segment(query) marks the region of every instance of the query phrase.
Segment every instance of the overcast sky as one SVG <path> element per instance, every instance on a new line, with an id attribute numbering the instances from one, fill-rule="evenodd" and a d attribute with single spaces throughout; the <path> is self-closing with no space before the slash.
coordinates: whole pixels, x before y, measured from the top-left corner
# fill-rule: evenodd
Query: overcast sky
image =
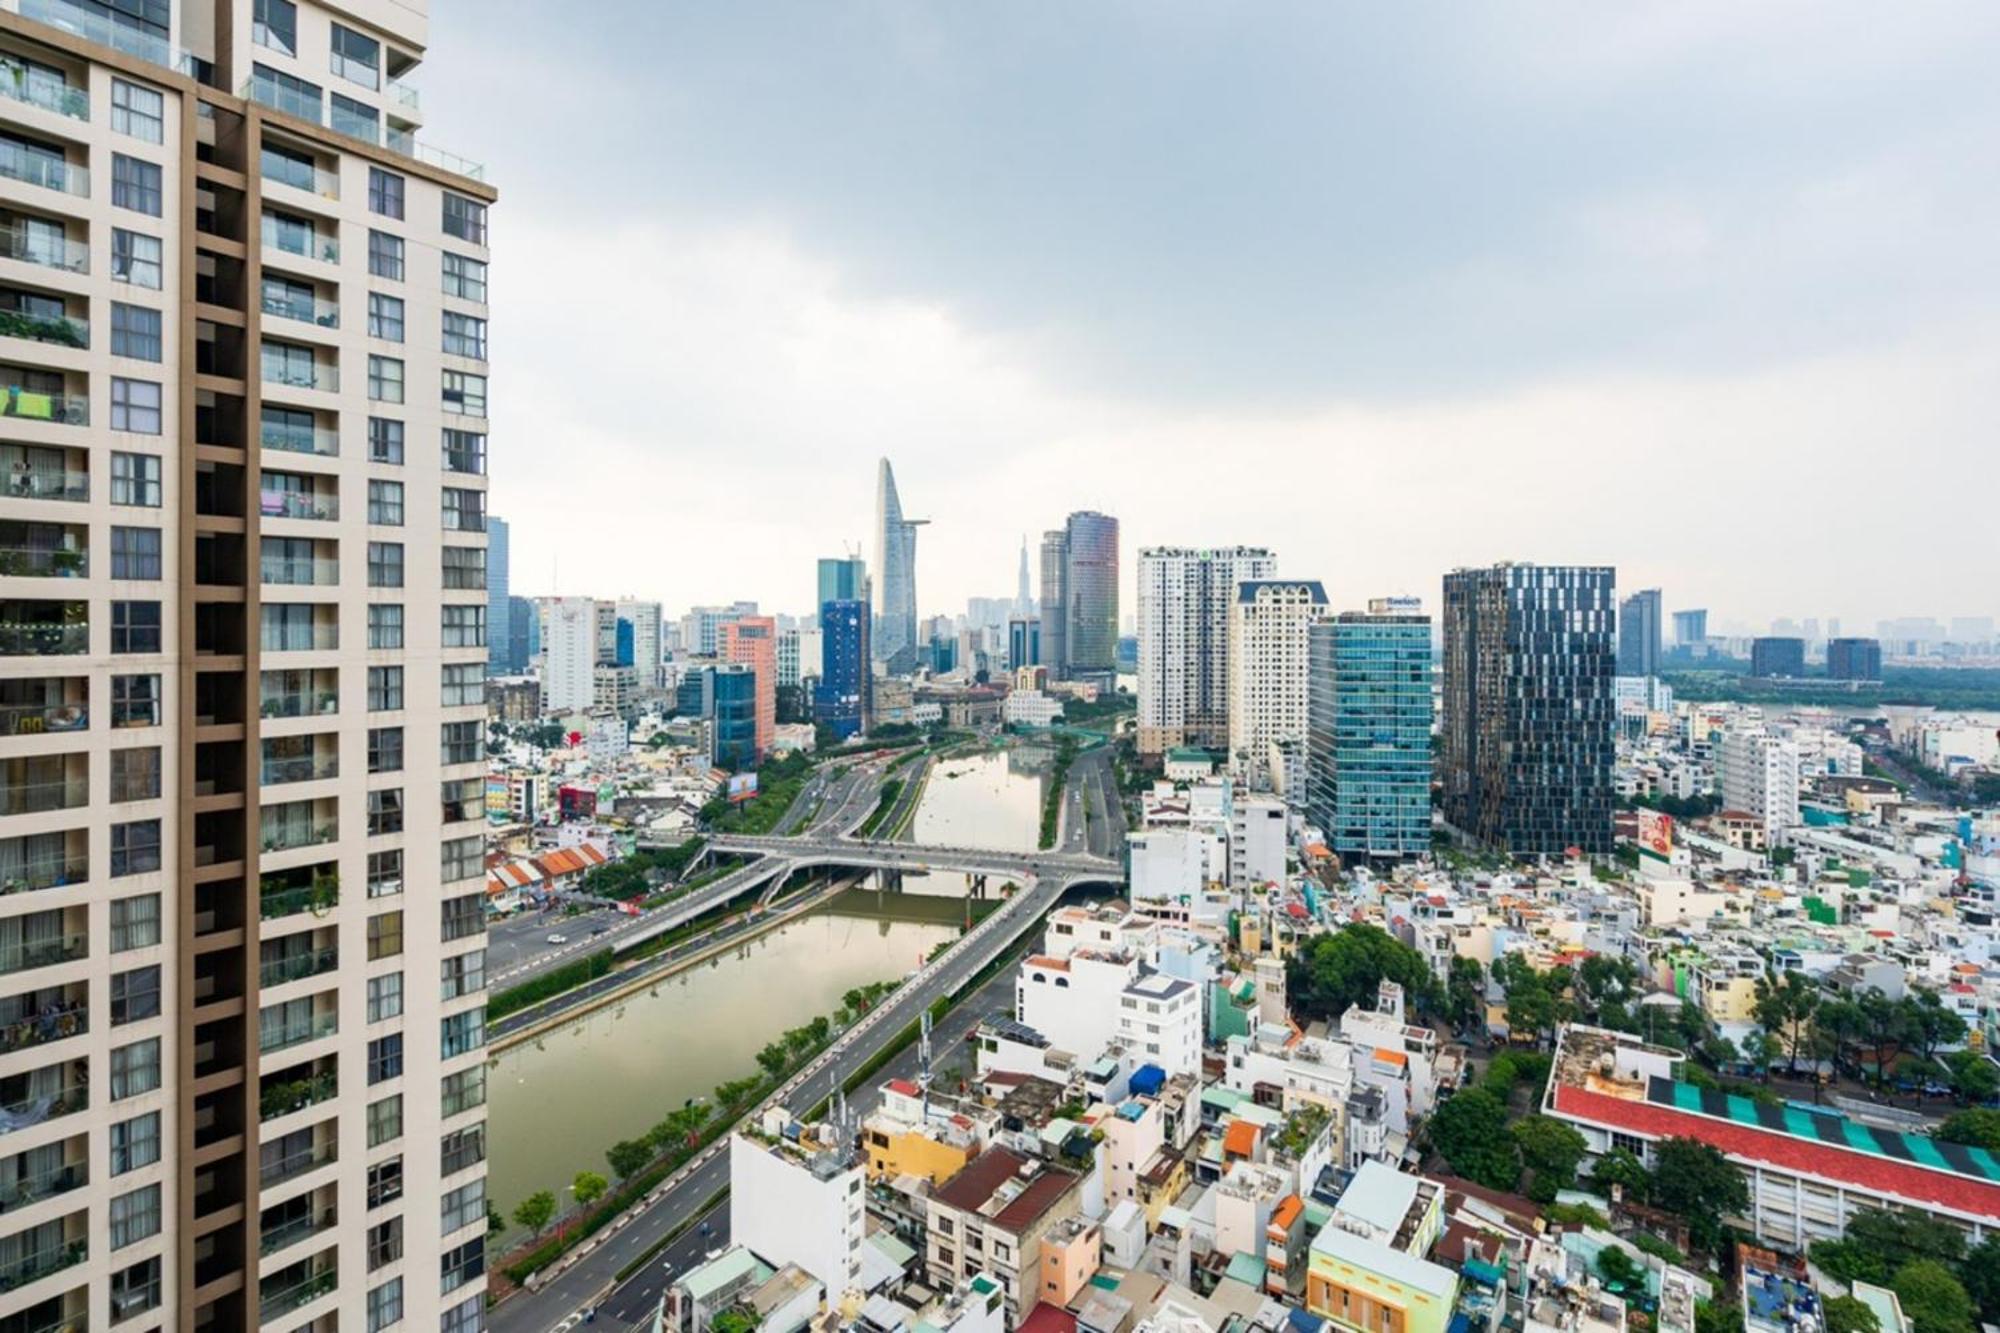
<path id="1" fill-rule="evenodd" d="M 489 163 L 496 183 L 492 507 L 514 525 L 514 591 L 656 596 L 669 607 L 753 597 L 775 611 L 809 608 L 815 558 L 869 539 L 876 457 L 894 460 L 907 513 L 932 519 L 919 544 L 919 609 L 956 613 L 969 595 L 1012 595 L 1020 540 L 1082 507 L 1120 516 L 1127 574 L 1141 544 L 1258 542 L 1277 549 L 1282 573 L 1322 578 L 1337 606 L 1393 590 L 1435 597 L 1445 568 L 1506 558 L 1616 564 L 1621 590 L 1663 586 L 1669 608 L 1708 605 L 1714 622 L 2000 613 L 2000 4 L 1483 4 L 670 3 L 665 0 L 433 0 L 433 56 L 419 73 L 433 142 Z"/>

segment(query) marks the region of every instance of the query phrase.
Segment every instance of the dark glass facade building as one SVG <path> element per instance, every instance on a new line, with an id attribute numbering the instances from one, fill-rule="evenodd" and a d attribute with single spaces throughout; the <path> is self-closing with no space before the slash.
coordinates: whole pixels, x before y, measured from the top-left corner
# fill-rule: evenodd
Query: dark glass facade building
<path id="1" fill-rule="evenodd" d="M 828 601 L 849 600 L 868 601 L 870 596 L 869 585 L 864 561 L 855 557 L 819 558 L 817 566 L 817 584 L 818 592 L 815 605 L 823 605 Z"/>
<path id="2" fill-rule="evenodd" d="M 1506 565 L 1453 571 L 1444 578 L 1444 647 L 1440 760 L 1445 818 L 1461 832 L 1487 846 L 1516 855 L 1562 855 L 1568 848 L 1603 855 L 1612 851 L 1614 728 L 1614 569 L 1607 567 Z"/>
<path id="3" fill-rule="evenodd" d="M 1802 678 L 1805 674 L 1805 644 L 1803 639 L 1794 637 L 1762 637 L 1752 640 L 1751 673 L 1752 677 L 1767 677 Z"/>
<path id="4" fill-rule="evenodd" d="M 710 761 L 713 766 L 728 771 L 745 771 L 755 767 L 757 758 L 757 679 L 755 671 L 747 664 L 731 663 L 712 668 L 713 704 L 710 733 Z"/>
<path id="5" fill-rule="evenodd" d="M 1309 630 L 1309 699 L 1307 753 L 1307 813 L 1334 851 L 1346 862 L 1407 858 L 1431 849 L 1432 726 L 1434 657 L 1429 616 L 1389 610 L 1386 605 L 1368 612 L 1349 612 L 1314 624 Z"/>
<path id="6" fill-rule="evenodd" d="M 1828 674 L 1831 679 L 1854 681 L 1880 681 L 1882 677 L 1882 654 L 1879 640 L 1871 638 L 1835 638 L 1828 642 Z"/>
<path id="7" fill-rule="evenodd" d="M 1010 668 L 1038 665 L 1041 659 L 1041 624 L 1038 617 L 1016 616 L 1009 621 L 1008 664 Z"/>
<path id="8" fill-rule="evenodd" d="M 1662 646 L 1662 593 L 1657 588 L 1638 592 L 1624 599 L 1620 606 L 1618 621 L 1617 675 L 1629 677 L 1650 677 L 1659 675 Z"/>
<path id="9" fill-rule="evenodd" d="M 1091 511 L 1070 513 L 1063 528 L 1046 531 L 1041 550 L 1040 664 L 1048 667 L 1052 678 L 1090 683 L 1107 692 L 1115 687 L 1117 673 L 1119 524 L 1115 517 Z"/>
<path id="10" fill-rule="evenodd" d="M 822 673 L 813 695 L 814 723 L 826 725 L 842 740 L 864 731 L 872 705 L 872 676 L 870 642 L 870 609 L 866 600 L 838 598 L 821 604 Z"/>

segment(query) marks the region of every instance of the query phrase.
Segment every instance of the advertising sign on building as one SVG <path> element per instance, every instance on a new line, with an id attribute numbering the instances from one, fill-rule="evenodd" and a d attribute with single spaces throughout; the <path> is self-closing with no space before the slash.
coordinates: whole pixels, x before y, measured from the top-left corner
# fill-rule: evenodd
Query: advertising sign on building
<path id="1" fill-rule="evenodd" d="M 728 777 L 726 797 L 730 802 L 735 803 L 749 800 L 757 794 L 758 778 L 756 772 L 741 772 Z"/>
<path id="2" fill-rule="evenodd" d="M 1673 820 L 1671 816 L 1658 811 L 1643 808 L 1638 811 L 1638 845 L 1641 851 L 1663 860 L 1671 860 L 1673 848 Z"/>

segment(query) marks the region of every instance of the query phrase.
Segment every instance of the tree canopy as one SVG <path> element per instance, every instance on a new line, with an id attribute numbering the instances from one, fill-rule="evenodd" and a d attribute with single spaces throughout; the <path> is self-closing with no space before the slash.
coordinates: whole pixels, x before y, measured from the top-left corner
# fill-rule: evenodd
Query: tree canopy
<path id="1" fill-rule="evenodd" d="M 1395 981 L 1403 987 L 1407 1002 L 1414 1008 L 1436 1013 L 1441 999 L 1437 983 L 1424 956 L 1371 923 L 1351 923 L 1340 930 L 1314 937 L 1295 953 L 1288 967 L 1288 987 L 1294 1011 L 1303 1018 L 1335 1020 L 1352 1005 L 1373 1006 L 1381 981 Z"/>
<path id="2" fill-rule="evenodd" d="M 1493 1189 L 1513 1190 L 1520 1174 L 1520 1154 L 1508 1127 L 1506 1108 L 1501 1101 L 1486 1089 L 1477 1087 L 1457 1093 L 1439 1105 L 1429 1121 L 1430 1142 L 1458 1174 Z"/>

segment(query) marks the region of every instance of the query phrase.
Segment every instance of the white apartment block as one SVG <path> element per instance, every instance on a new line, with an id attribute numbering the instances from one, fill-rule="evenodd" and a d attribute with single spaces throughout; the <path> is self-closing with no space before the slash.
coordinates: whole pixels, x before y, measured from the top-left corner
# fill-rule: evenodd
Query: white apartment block
<path id="1" fill-rule="evenodd" d="M 1717 748 L 1715 761 L 1717 785 L 1724 809 L 1747 812 L 1762 820 L 1768 845 L 1780 845 L 1785 831 L 1799 824 L 1800 766 L 1798 749 L 1793 743 L 1757 728 L 1726 732 Z"/>
<path id="2" fill-rule="evenodd" d="M 1031 955 L 1020 963 L 1016 991 L 1017 1020 L 1049 1040 L 1053 1046 L 1086 1062 L 1098 1058 L 1118 1035 L 1122 994 L 1140 975 L 1140 965 L 1131 953 L 1078 949 L 1062 959 L 1044 954 Z"/>
<path id="3" fill-rule="evenodd" d="M 0 574 L 0 1189 L 0 1328 L 420 1328 L 469 1333 L 485 1324 L 484 703 L 487 598 L 486 461 L 487 209 L 495 197 L 477 166 L 416 144 L 420 99 L 402 79 L 424 58 L 425 1 L 0 0 Z"/>
<path id="4" fill-rule="evenodd" d="M 1287 850 L 1287 812 L 1284 802 L 1272 796 L 1235 794 L 1230 802 L 1230 886 L 1238 891 L 1269 883 L 1283 883 L 1286 872 Z"/>
<path id="5" fill-rule="evenodd" d="M 1326 596 L 1319 582 L 1299 580 L 1259 580 L 1240 583 L 1230 612 L 1228 642 L 1228 741 L 1233 773 L 1257 790 L 1271 790 L 1270 754 L 1274 746 L 1293 746 L 1303 753 L 1308 722 L 1309 628 L 1326 611 Z"/>
<path id="6" fill-rule="evenodd" d="M 633 644 L 631 664 L 637 674 L 637 684 L 641 691 L 649 693 L 660 688 L 661 680 L 663 618 L 660 603 L 620 598 L 614 607 L 616 621 L 631 623 Z"/>
<path id="7" fill-rule="evenodd" d="M 848 1146 L 834 1147 L 830 1135 L 822 1142 L 820 1126 L 803 1127 L 796 1140 L 785 1137 L 782 1112 L 767 1119 L 763 1133 L 754 1138 L 739 1130 L 730 1141 L 731 1241 L 746 1247 L 776 1269 L 792 1263 L 821 1282 L 831 1303 L 860 1286 L 864 1214 L 865 1159 Z"/>
<path id="8" fill-rule="evenodd" d="M 1137 570 L 1138 746 L 1141 754 L 1156 755 L 1183 745 L 1221 749 L 1229 744 L 1229 617 L 1239 583 L 1274 577 L 1277 563 L 1269 549 L 1242 546 L 1227 548 L 1154 547 L 1140 550 Z"/>
<path id="9" fill-rule="evenodd" d="M 805 680 L 821 677 L 823 671 L 822 631 L 817 628 L 796 628 L 780 632 L 776 645 L 776 680 L 780 687 L 800 686 Z"/>
<path id="10" fill-rule="evenodd" d="M 595 704 L 595 672 L 597 657 L 596 602 L 587 596 L 541 599 L 541 705 L 544 713 L 557 716 L 591 711 Z"/>
<path id="11" fill-rule="evenodd" d="M 1151 972 L 1127 987 L 1119 999 L 1118 1038 L 1137 1065 L 1157 1065 L 1171 1077 L 1178 1074 L 1200 1075 L 1203 1032 L 1202 992 L 1192 982 Z"/>

